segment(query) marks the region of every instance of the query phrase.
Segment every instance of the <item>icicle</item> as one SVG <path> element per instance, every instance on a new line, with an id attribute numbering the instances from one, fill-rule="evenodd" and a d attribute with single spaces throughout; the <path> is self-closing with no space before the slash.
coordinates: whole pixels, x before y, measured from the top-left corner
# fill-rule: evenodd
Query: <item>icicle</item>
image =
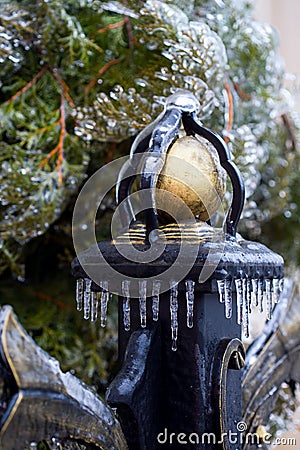
<path id="1" fill-rule="evenodd" d="M 225 317 L 227 318 L 231 318 L 232 316 L 232 297 L 231 280 L 226 280 L 224 281 L 225 299 Z"/>
<path id="2" fill-rule="evenodd" d="M 97 320 L 98 314 L 98 292 L 91 291 L 91 303 L 90 318 L 91 322 L 93 322 Z"/>
<path id="3" fill-rule="evenodd" d="M 187 327 L 192 329 L 193 325 L 193 320 L 194 300 L 194 288 L 195 282 L 191 280 L 186 280 L 185 283 L 186 289 L 186 293 L 187 313 Z"/>
<path id="4" fill-rule="evenodd" d="M 218 291 L 219 295 L 219 301 L 222 303 L 226 302 L 225 301 L 225 280 L 217 280 Z"/>
<path id="5" fill-rule="evenodd" d="M 129 293 L 130 281 L 128 280 L 124 280 L 123 282 L 122 280 L 122 285 L 123 305 L 123 319 L 124 329 L 127 331 L 131 330 L 130 329 L 130 291 Z"/>
<path id="6" fill-rule="evenodd" d="M 278 278 L 274 278 L 273 281 L 273 293 L 274 303 L 277 304 L 279 302 L 281 290 L 280 289 L 280 280 Z"/>
<path id="7" fill-rule="evenodd" d="M 251 284 L 251 280 L 249 279 L 247 279 L 247 298 L 248 310 L 250 314 L 252 311 L 251 298 L 252 300 Z"/>
<path id="8" fill-rule="evenodd" d="M 86 278 L 85 280 L 84 297 L 84 306 L 83 304 L 84 310 L 84 319 L 88 320 L 90 316 L 90 310 L 91 304 L 90 306 L 91 300 L 91 286 L 92 282 L 90 279 Z"/>
<path id="9" fill-rule="evenodd" d="M 243 311 L 243 331 L 246 338 L 250 337 L 249 336 L 249 307 L 247 289 L 247 281 L 246 279 L 242 279 L 242 291 Z"/>
<path id="10" fill-rule="evenodd" d="M 100 323 L 101 327 L 105 327 L 106 326 L 107 318 L 107 307 L 109 298 L 109 294 L 108 281 L 102 281 L 100 285 L 100 286 L 102 289 L 101 297 L 100 302 Z"/>
<path id="11" fill-rule="evenodd" d="M 159 297 L 161 285 L 161 283 L 159 280 L 155 280 L 153 281 L 152 296 L 152 310 L 153 320 L 156 321 L 158 320 L 159 314 Z"/>
<path id="12" fill-rule="evenodd" d="M 263 301 L 264 297 L 263 296 L 264 288 L 264 284 L 263 279 L 259 279 L 258 288 L 258 296 L 259 306 L 260 312 L 263 312 Z"/>
<path id="13" fill-rule="evenodd" d="M 242 324 L 243 320 L 243 294 L 242 279 L 235 279 L 236 292 L 237 298 L 237 322 L 240 326 Z"/>
<path id="14" fill-rule="evenodd" d="M 252 297 L 255 305 L 257 308 L 259 303 L 258 288 L 259 280 L 255 278 L 251 280 L 252 288 Z"/>
<path id="15" fill-rule="evenodd" d="M 76 280 L 76 299 L 77 311 L 82 311 L 83 299 L 84 284 L 84 280 L 81 278 Z"/>
<path id="16" fill-rule="evenodd" d="M 175 282 L 171 282 L 170 285 L 170 306 L 171 324 L 172 346 L 172 350 L 175 351 L 177 350 L 178 324 L 178 319 L 177 315 L 178 311 L 178 286 Z"/>
<path id="17" fill-rule="evenodd" d="M 146 327 L 146 294 L 147 284 L 147 280 L 139 280 L 139 303 L 140 317 L 141 327 L 144 328 Z"/>
<path id="18" fill-rule="evenodd" d="M 265 282 L 266 301 L 267 319 L 270 320 L 272 316 L 272 280 L 270 279 L 266 279 Z"/>

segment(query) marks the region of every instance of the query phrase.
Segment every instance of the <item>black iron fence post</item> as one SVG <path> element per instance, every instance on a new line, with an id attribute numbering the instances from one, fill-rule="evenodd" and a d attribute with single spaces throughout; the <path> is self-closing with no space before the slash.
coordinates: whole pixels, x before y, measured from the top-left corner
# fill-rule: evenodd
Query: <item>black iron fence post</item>
<path id="1" fill-rule="evenodd" d="M 119 294 L 119 351 L 120 371 L 108 389 L 107 401 L 117 412 L 130 450 L 153 450 L 164 448 L 199 450 L 219 449 L 240 450 L 244 447 L 241 396 L 241 370 L 244 364 L 245 353 L 241 338 L 241 327 L 248 335 L 249 315 L 253 303 L 265 310 L 270 318 L 273 303 L 278 300 L 283 276 L 283 259 L 262 245 L 235 236 L 244 201 L 244 188 L 242 179 L 223 140 L 196 120 L 197 101 L 189 92 L 179 91 L 169 98 L 165 110 L 155 123 L 146 128 L 133 144 L 130 160 L 124 164 L 119 176 L 117 187 L 120 219 L 125 232 L 110 242 L 102 242 L 86 251 L 73 262 L 73 274 L 78 279 L 77 300 L 88 318 L 100 294 L 101 311 L 106 311 L 109 291 Z M 199 136 L 216 150 L 221 167 L 228 173 L 233 188 L 232 199 L 223 230 L 212 227 L 209 220 L 159 226 L 159 213 L 157 205 L 157 177 L 164 165 L 166 153 L 178 135 L 181 123 L 188 136 Z M 130 199 L 131 188 L 136 174 L 140 172 L 146 223 L 138 224 Z M 182 266 L 184 276 L 166 279 L 165 273 L 176 264 Z M 139 259 L 131 258 L 120 250 L 132 246 L 141 253 Z M 150 247 L 154 253 L 150 263 L 143 260 Z M 165 246 L 161 253 L 154 245 L 159 245 L 162 232 Z M 178 259 L 182 245 L 185 249 L 184 256 Z M 121 275 L 112 278 L 111 269 Z M 191 264 L 189 256 L 193 254 L 195 258 Z M 208 275 L 200 278 L 205 270 Z"/>

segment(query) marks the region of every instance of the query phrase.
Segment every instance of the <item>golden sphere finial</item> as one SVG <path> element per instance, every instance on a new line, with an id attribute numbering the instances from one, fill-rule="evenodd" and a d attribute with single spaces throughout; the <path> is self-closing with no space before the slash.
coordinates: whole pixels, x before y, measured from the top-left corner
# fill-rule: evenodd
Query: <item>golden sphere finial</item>
<path id="1" fill-rule="evenodd" d="M 226 185 L 226 171 L 221 167 L 217 151 L 209 142 L 200 137 L 185 136 L 176 140 L 168 151 L 164 167 L 158 178 L 157 184 L 157 188 L 168 191 L 182 199 L 196 217 L 203 221 L 209 220 L 213 214 L 217 211 L 224 196 Z M 161 221 L 166 221 L 166 215 L 161 211 L 159 214 Z M 174 215 L 178 215 L 178 211 L 174 211 Z M 167 210 L 170 211 L 170 206 L 169 204 Z M 168 201 L 167 195 L 165 200 Z"/>

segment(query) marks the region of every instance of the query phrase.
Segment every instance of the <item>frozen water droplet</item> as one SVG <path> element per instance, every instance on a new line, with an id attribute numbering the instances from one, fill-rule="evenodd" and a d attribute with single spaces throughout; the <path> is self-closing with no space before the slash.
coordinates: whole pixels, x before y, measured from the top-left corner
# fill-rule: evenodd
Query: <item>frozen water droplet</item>
<path id="1" fill-rule="evenodd" d="M 91 322 L 93 322 L 97 320 L 98 314 L 98 293 L 93 291 L 91 293 L 91 303 L 90 318 Z"/>
<path id="2" fill-rule="evenodd" d="M 272 316 L 272 280 L 270 279 L 266 279 L 265 282 L 266 303 L 266 305 L 267 319 L 270 320 Z"/>
<path id="3" fill-rule="evenodd" d="M 139 280 L 139 303 L 140 317 L 141 327 L 144 328 L 146 327 L 146 294 L 147 284 L 147 280 Z"/>
<path id="4" fill-rule="evenodd" d="M 231 318 L 232 316 L 232 297 L 231 280 L 225 280 L 224 288 L 225 290 L 225 317 L 227 318 Z"/>
<path id="5" fill-rule="evenodd" d="M 242 324 L 243 320 L 243 294 L 242 279 L 235 279 L 236 292 L 237 300 L 237 322 L 240 326 Z"/>
<path id="6" fill-rule="evenodd" d="M 255 305 L 257 308 L 259 303 L 258 292 L 258 286 L 259 280 L 257 279 L 253 279 L 251 280 L 252 290 L 252 297 Z"/>
<path id="7" fill-rule="evenodd" d="M 177 317 L 178 309 L 178 286 L 174 281 L 170 283 L 170 304 L 171 326 L 172 348 L 173 352 L 177 350 L 178 324 L 178 315 Z"/>
<path id="8" fill-rule="evenodd" d="M 247 289 L 247 281 L 246 279 L 242 279 L 242 293 L 243 309 L 243 313 L 242 315 L 243 319 L 242 324 L 243 328 L 243 332 L 246 338 L 250 337 L 249 336 L 249 307 Z"/>
<path id="9" fill-rule="evenodd" d="M 194 302 L 194 290 L 195 282 L 191 280 L 187 280 L 185 282 L 186 290 L 186 294 L 187 314 L 187 325 L 188 329 L 193 327 L 193 322 Z"/>
<path id="10" fill-rule="evenodd" d="M 263 296 L 264 288 L 264 284 L 263 279 L 259 279 L 258 286 L 258 300 L 260 312 L 263 312 L 263 302 L 264 298 Z"/>
<path id="11" fill-rule="evenodd" d="M 281 290 L 280 287 L 280 280 L 278 278 L 274 278 L 273 281 L 273 295 L 274 303 L 277 304 L 279 302 Z"/>
<path id="12" fill-rule="evenodd" d="M 226 302 L 225 301 L 225 280 L 217 280 L 218 291 L 219 295 L 219 301 L 222 303 Z"/>
<path id="13" fill-rule="evenodd" d="M 92 281 L 90 279 L 86 278 L 85 280 L 84 295 L 84 303 L 83 307 L 84 311 L 83 310 L 84 315 L 84 319 L 88 320 L 90 316 L 90 312 L 91 294 L 91 285 Z"/>
<path id="14" fill-rule="evenodd" d="M 77 311 L 82 311 L 83 299 L 84 284 L 84 280 L 82 279 L 77 279 L 76 284 L 76 303 Z"/>
<path id="15" fill-rule="evenodd" d="M 153 320 L 156 321 L 158 320 L 159 314 L 159 297 L 160 293 L 161 283 L 159 280 L 155 280 L 153 281 L 152 296 L 152 310 Z"/>
<path id="16" fill-rule="evenodd" d="M 122 283 L 123 306 L 123 319 L 124 329 L 127 331 L 131 330 L 130 329 L 130 290 L 129 292 L 130 285 L 130 281 L 128 280 L 123 280 Z"/>
<path id="17" fill-rule="evenodd" d="M 101 327 L 105 327 L 106 326 L 107 318 L 107 307 L 109 298 L 109 294 L 108 281 L 102 281 L 100 285 L 102 289 L 100 303 L 100 323 Z"/>

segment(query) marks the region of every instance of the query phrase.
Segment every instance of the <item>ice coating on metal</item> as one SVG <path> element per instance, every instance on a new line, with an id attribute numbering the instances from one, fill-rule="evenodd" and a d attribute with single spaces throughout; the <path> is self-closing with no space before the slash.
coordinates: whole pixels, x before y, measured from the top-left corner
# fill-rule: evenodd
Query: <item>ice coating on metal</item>
<path id="1" fill-rule="evenodd" d="M 181 89 L 179 89 L 173 94 L 167 98 L 166 103 L 166 109 L 173 108 L 177 108 L 181 110 L 183 112 L 190 112 L 190 113 L 194 112 L 198 113 L 200 110 L 200 104 L 196 97 L 189 91 Z"/>

